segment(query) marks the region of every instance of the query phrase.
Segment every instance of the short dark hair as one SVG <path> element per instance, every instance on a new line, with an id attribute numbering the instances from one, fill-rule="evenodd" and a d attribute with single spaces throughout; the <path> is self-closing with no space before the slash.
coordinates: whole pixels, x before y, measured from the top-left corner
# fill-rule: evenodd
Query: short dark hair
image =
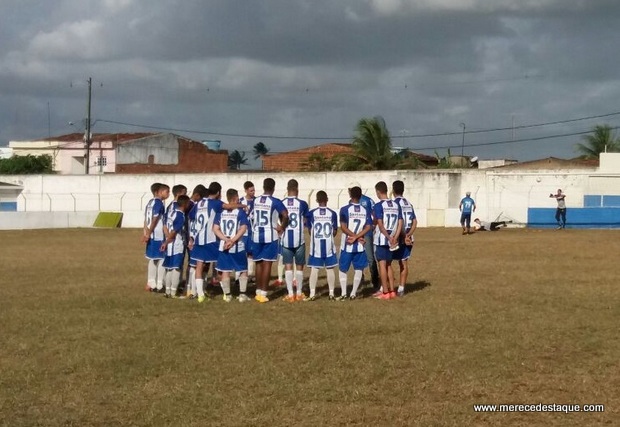
<path id="1" fill-rule="evenodd" d="M 244 190 L 248 190 L 250 188 L 254 187 L 254 185 L 251 181 L 247 181 L 243 184 Z"/>
<path id="2" fill-rule="evenodd" d="M 375 186 L 375 190 L 380 192 L 382 193 L 386 193 L 387 195 L 388 189 L 387 184 L 383 181 L 379 181 Z"/>
<path id="3" fill-rule="evenodd" d="M 226 195 L 228 201 L 231 201 L 232 198 L 236 196 L 238 196 L 238 192 L 236 189 L 232 188 L 231 188 L 227 190 Z"/>
<path id="4" fill-rule="evenodd" d="M 150 187 L 151 192 L 152 194 L 156 194 L 159 190 L 160 189 L 162 184 L 160 183 L 153 183 Z"/>
<path id="5" fill-rule="evenodd" d="M 360 200 L 362 195 L 362 191 L 360 187 L 356 186 L 349 189 L 349 194 L 351 198 L 356 200 Z"/>
<path id="6" fill-rule="evenodd" d="M 404 192 L 404 182 L 400 180 L 397 180 L 393 182 L 392 186 L 392 190 L 394 194 L 398 196 L 402 196 Z"/>
<path id="7" fill-rule="evenodd" d="M 185 195 L 180 195 L 177 200 L 177 205 L 182 208 L 184 208 L 189 204 L 190 200 L 189 196 Z"/>
<path id="8" fill-rule="evenodd" d="M 271 192 L 275 191 L 275 180 L 271 178 L 265 178 L 263 182 L 263 188 L 265 192 Z"/>
<path id="9" fill-rule="evenodd" d="M 201 197 L 202 198 L 208 197 L 209 191 L 208 193 L 208 189 L 204 186 L 205 185 L 199 184 L 194 189 L 192 194 L 199 194 Z"/>
<path id="10" fill-rule="evenodd" d="M 170 187 L 166 184 L 160 184 L 160 186 L 158 190 L 158 192 L 162 190 L 170 190 Z"/>
<path id="11" fill-rule="evenodd" d="M 324 203 L 328 201 L 328 197 L 326 192 L 321 190 L 317 192 L 317 201 L 320 203 Z"/>
<path id="12" fill-rule="evenodd" d="M 296 191 L 299 189 L 299 184 L 297 180 L 293 179 L 292 179 L 288 181 L 287 186 L 287 190 L 291 190 Z"/>
<path id="13" fill-rule="evenodd" d="M 173 185 L 172 192 L 173 196 L 175 196 L 175 197 L 179 195 L 183 192 L 187 192 L 187 187 L 183 185 L 179 184 L 174 186 Z"/>
<path id="14" fill-rule="evenodd" d="M 208 190 L 209 191 L 209 195 L 215 195 L 220 193 L 222 189 L 222 187 L 220 183 L 215 181 L 211 183 L 210 184 Z"/>

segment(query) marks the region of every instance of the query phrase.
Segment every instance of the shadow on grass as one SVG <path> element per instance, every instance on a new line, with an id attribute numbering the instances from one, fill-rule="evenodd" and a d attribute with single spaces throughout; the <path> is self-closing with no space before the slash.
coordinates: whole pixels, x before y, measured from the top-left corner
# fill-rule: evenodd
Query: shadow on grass
<path id="1" fill-rule="evenodd" d="M 420 280 L 413 283 L 405 284 L 405 294 L 421 291 L 428 287 L 432 286 L 430 282 L 424 280 Z M 375 291 L 372 286 L 366 286 L 361 290 L 361 294 L 362 298 L 371 297 Z"/>

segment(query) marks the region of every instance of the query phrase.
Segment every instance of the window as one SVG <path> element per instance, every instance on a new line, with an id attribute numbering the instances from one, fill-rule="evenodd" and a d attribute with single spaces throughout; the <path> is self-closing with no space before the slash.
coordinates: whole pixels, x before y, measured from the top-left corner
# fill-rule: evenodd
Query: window
<path id="1" fill-rule="evenodd" d="M 97 157 L 95 163 L 96 166 L 107 166 L 107 157 Z"/>

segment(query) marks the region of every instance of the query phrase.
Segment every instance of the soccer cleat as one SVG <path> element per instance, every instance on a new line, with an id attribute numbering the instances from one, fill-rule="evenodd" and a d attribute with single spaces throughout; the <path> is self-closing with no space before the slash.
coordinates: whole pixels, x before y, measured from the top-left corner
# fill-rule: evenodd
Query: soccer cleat
<path id="1" fill-rule="evenodd" d="M 309 296 L 303 299 L 304 302 L 314 301 L 318 298 L 317 297 L 316 295 L 312 296 Z"/>
<path id="2" fill-rule="evenodd" d="M 198 299 L 198 303 L 203 303 L 206 299 L 207 298 L 203 295 L 204 296 L 199 296 Z"/>
<path id="3" fill-rule="evenodd" d="M 269 298 L 265 296 L 261 295 L 256 295 L 255 298 L 256 301 L 260 303 L 265 303 L 269 302 Z"/>
<path id="4" fill-rule="evenodd" d="M 170 298 L 173 299 L 184 299 L 184 297 L 179 296 L 175 295 L 171 295 Z"/>
<path id="5" fill-rule="evenodd" d="M 383 293 L 382 289 L 380 289 L 371 295 L 373 296 L 371 297 L 377 298 L 383 294 Z"/>
<path id="6" fill-rule="evenodd" d="M 191 300 L 196 298 L 197 297 L 193 294 L 189 294 L 189 296 L 187 298 Z"/>
<path id="7" fill-rule="evenodd" d="M 336 299 L 334 295 L 329 295 L 328 300 L 331 301 L 336 301 Z"/>
<path id="8" fill-rule="evenodd" d="M 383 300 L 391 300 L 390 293 L 382 293 L 381 295 L 373 297 L 376 299 Z"/>
<path id="9" fill-rule="evenodd" d="M 352 301 L 357 299 L 357 296 L 355 294 L 351 294 L 349 297 L 349 301 L 350 300 Z"/>
<path id="10" fill-rule="evenodd" d="M 401 291 L 400 289 L 397 293 L 397 296 L 400 297 L 404 297 L 405 293 L 405 291 L 403 290 Z"/>
<path id="11" fill-rule="evenodd" d="M 304 301 L 306 297 L 302 292 L 301 294 L 297 294 L 295 298 L 296 298 L 296 301 Z"/>
<path id="12" fill-rule="evenodd" d="M 348 299 L 347 295 L 343 295 L 341 296 L 336 298 L 336 300 L 341 301 L 346 301 Z"/>
<path id="13" fill-rule="evenodd" d="M 288 295 L 283 298 L 284 303 L 285 302 L 287 302 L 291 303 L 296 301 L 296 299 L 295 295 Z"/>
<path id="14" fill-rule="evenodd" d="M 389 293 L 390 300 L 391 299 L 393 299 L 397 298 L 396 292 L 393 291 Z"/>
<path id="15" fill-rule="evenodd" d="M 242 294 L 239 295 L 238 300 L 241 303 L 247 302 L 251 300 L 247 295 L 242 293 Z"/>
<path id="16" fill-rule="evenodd" d="M 278 287 L 283 285 L 285 283 L 281 280 L 275 280 L 273 284 L 273 286 L 277 286 Z"/>
<path id="17" fill-rule="evenodd" d="M 223 295 L 223 301 L 224 301 L 228 303 L 232 301 L 233 299 L 232 295 L 228 294 L 229 295 Z"/>

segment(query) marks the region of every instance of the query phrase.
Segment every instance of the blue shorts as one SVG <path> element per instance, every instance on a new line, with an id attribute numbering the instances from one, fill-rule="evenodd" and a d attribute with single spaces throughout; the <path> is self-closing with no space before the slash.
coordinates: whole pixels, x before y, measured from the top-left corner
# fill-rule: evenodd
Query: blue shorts
<path id="1" fill-rule="evenodd" d="M 464 226 L 470 227 L 471 223 L 471 213 L 462 213 L 460 220 L 461 225 Z"/>
<path id="2" fill-rule="evenodd" d="M 278 240 L 270 243 L 260 243 L 252 242 L 252 252 L 255 262 L 262 261 L 277 261 L 279 250 L 279 245 L 280 247 Z"/>
<path id="3" fill-rule="evenodd" d="M 346 273 L 349 269 L 352 263 L 355 270 L 361 270 L 365 269 L 369 265 L 367 257 L 365 252 L 350 253 L 343 251 L 340 252 L 339 267 L 339 271 Z"/>
<path id="4" fill-rule="evenodd" d="M 305 265 L 305 257 L 306 253 L 305 249 L 306 249 L 304 244 L 296 248 L 288 248 L 282 247 L 282 252 L 283 262 L 285 265 L 290 264 L 294 264 L 298 266 L 302 266 Z"/>
<path id="5" fill-rule="evenodd" d="M 216 270 L 222 272 L 246 272 L 248 269 L 248 265 L 247 254 L 244 250 L 243 252 L 229 253 L 231 252 L 219 252 L 217 260 L 217 265 Z"/>
<path id="6" fill-rule="evenodd" d="M 321 258 L 309 256 L 307 265 L 310 267 L 320 268 L 324 267 L 326 268 L 330 268 L 334 267 L 339 264 L 336 255 L 331 256 L 326 258 Z"/>
<path id="7" fill-rule="evenodd" d="M 390 262 L 393 260 L 394 252 L 390 251 L 390 247 L 388 246 L 381 246 L 375 245 L 375 256 L 377 261 L 385 261 Z"/>
<path id="8" fill-rule="evenodd" d="M 163 267 L 167 268 L 168 269 L 179 269 L 183 268 L 184 254 L 175 254 L 177 255 L 166 256 L 163 263 Z"/>
<path id="9" fill-rule="evenodd" d="M 146 258 L 152 260 L 163 260 L 166 256 L 166 252 L 160 250 L 162 245 L 165 242 L 152 239 L 149 239 L 146 245 L 146 249 L 145 254 Z"/>
<path id="10" fill-rule="evenodd" d="M 245 248 L 246 256 L 251 257 L 253 256 L 252 248 L 253 244 L 252 243 L 251 236 L 249 235 L 243 237 Z"/>
<path id="11" fill-rule="evenodd" d="M 216 241 L 216 243 L 211 243 L 204 245 L 195 245 L 192 251 L 191 258 L 196 261 L 208 263 L 216 262 L 219 254 L 219 245 Z"/>
<path id="12" fill-rule="evenodd" d="M 408 246 L 401 243 L 399 249 L 393 252 L 392 259 L 395 260 L 401 260 L 405 261 L 409 259 L 411 255 L 413 246 Z"/>

